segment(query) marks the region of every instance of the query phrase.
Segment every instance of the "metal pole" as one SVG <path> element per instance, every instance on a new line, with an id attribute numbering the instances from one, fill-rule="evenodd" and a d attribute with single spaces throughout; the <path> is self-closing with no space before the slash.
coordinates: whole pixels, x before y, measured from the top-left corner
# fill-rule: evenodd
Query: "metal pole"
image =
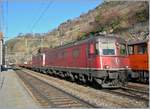
<path id="1" fill-rule="evenodd" d="M 2 54 L 3 56 L 2 52 L 3 54 L 3 41 L 2 34 L 0 34 L 0 71 L 2 71 L 2 64 L 3 60 L 2 62 L 3 59 Z"/>

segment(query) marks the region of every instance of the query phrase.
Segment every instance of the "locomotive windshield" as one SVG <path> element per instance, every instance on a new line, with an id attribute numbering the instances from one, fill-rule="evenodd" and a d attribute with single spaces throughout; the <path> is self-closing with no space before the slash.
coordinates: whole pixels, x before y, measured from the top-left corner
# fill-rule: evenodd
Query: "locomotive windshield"
<path id="1" fill-rule="evenodd" d="M 105 55 L 115 55 L 115 43 L 113 42 L 102 42 L 101 44 L 102 50 L 102 54 Z"/>

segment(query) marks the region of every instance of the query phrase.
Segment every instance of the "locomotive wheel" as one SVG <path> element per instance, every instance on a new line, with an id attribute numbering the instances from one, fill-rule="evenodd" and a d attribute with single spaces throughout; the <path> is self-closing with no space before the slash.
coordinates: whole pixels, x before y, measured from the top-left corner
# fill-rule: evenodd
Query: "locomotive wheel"
<path id="1" fill-rule="evenodd" d="M 84 83 L 86 83 L 86 80 L 84 75 L 80 74 L 79 75 L 79 80 Z"/>
<path id="2" fill-rule="evenodd" d="M 74 82 L 75 80 L 73 74 L 70 73 L 69 75 L 70 79 L 70 81 Z"/>
<path id="3" fill-rule="evenodd" d="M 96 89 L 101 89 L 102 88 L 102 84 L 101 81 L 103 80 L 94 78 L 92 84 L 92 86 Z"/>

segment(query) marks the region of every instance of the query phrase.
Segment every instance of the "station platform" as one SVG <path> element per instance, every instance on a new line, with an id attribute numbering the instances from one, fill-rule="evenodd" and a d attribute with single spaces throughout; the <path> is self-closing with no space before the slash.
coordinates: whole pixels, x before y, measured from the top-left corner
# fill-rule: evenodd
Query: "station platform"
<path id="1" fill-rule="evenodd" d="M 34 101 L 32 98 L 25 89 L 21 82 L 21 81 L 14 71 L 13 70 L 10 70 L 6 71 L 0 72 L 0 109 L 41 109 Z"/>

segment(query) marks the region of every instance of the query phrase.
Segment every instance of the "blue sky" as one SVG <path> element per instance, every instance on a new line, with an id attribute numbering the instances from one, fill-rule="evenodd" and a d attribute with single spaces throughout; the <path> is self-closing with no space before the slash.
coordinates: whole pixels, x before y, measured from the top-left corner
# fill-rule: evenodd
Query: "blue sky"
<path id="1" fill-rule="evenodd" d="M 20 33 L 31 33 L 29 32 L 38 33 L 45 33 L 54 29 L 55 27 L 56 29 L 59 25 L 60 24 L 69 19 L 73 19 L 79 16 L 83 13 L 87 13 L 89 10 L 93 9 L 97 6 L 103 2 L 100 0 L 24 0 L 26 1 L 20 0 L 8 0 L 8 13 L 7 15 L 6 3 L 2 5 L 4 5 L 4 24 L 5 28 L 7 25 L 8 29 L 5 33 L 5 37 L 8 37 L 8 39 L 12 38 L 16 36 Z M 49 8 L 48 8 L 40 19 L 37 23 L 35 23 L 38 19 L 40 15 L 47 6 L 49 4 L 50 4 Z M 35 24 L 34 28 L 31 27 Z"/>

